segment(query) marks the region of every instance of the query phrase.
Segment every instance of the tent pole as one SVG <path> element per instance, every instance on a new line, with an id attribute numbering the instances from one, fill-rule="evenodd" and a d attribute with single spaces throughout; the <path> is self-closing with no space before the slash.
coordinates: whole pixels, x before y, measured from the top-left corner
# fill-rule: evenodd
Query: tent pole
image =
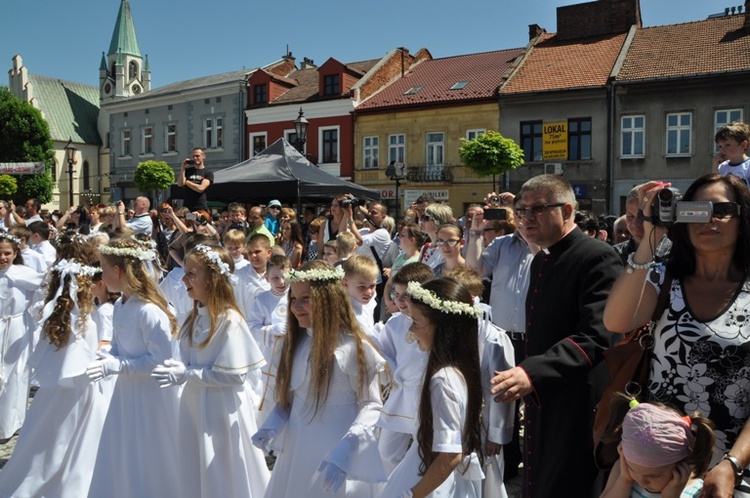
<path id="1" fill-rule="evenodd" d="M 301 199 L 300 194 L 300 183 L 298 179 L 297 184 L 297 207 L 298 219 L 300 219 L 304 220 L 304 214 L 302 211 Z"/>

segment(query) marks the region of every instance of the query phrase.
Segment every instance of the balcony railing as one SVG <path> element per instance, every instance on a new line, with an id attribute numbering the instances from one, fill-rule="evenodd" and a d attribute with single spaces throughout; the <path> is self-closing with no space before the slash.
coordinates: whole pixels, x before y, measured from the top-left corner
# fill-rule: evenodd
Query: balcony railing
<path id="1" fill-rule="evenodd" d="M 441 164 L 437 165 L 408 165 L 406 172 L 406 180 L 412 182 L 445 182 L 449 183 L 453 182 L 454 176 L 453 178 L 452 166 Z"/>

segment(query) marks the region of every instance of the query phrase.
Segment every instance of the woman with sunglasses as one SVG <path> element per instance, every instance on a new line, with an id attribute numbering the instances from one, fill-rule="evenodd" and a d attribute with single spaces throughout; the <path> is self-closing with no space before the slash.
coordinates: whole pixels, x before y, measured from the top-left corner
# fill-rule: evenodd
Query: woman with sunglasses
<path id="1" fill-rule="evenodd" d="M 437 232 L 439 227 L 444 224 L 451 222 L 453 218 L 453 214 L 449 205 L 435 203 L 427 205 L 424 213 L 420 218 L 420 224 L 423 231 L 428 235 L 429 239 L 423 246 L 420 252 L 420 261 L 430 266 L 433 270 L 441 264 L 443 260 L 442 254 L 435 243 L 437 239 Z"/>
<path id="2" fill-rule="evenodd" d="M 668 229 L 652 222 L 652 204 L 659 191 L 669 187 L 669 183 L 652 181 L 639 186 L 640 217 L 644 219 L 644 237 L 636 252 L 629 256 L 628 264 L 610 293 L 604 312 L 604 323 L 608 330 L 625 333 L 647 323 L 656 307 L 659 294 L 668 272 L 672 282 L 669 288 L 669 305 L 654 328 L 654 341 L 648 384 L 648 398 L 688 412 L 698 410 L 716 424 L 716 447 L 710 470 L 704 480 L 703 496 L 750 496 L 750 477 L 742 475 L 750 462 L 750 415 L 748 370 L 750 363 L 750 194 L 743 181 L 731 176 L 708 174 L 695 181 L 684 194 L 683 201 L 704 201 L 709 207 L 711 220 L 701 223 L 676 223 Z M 654 262 L 655 248 L 667 232 L 672 242 L 671 254 L 665 264 Z"/>

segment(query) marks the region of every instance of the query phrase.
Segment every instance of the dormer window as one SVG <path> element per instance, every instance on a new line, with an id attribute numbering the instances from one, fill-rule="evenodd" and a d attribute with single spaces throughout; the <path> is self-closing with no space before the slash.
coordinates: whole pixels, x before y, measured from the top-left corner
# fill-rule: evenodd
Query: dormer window
<path id="1" fill-rule="evenodd" d="M 405 92 L 404 91 L 404 95 L 413 95 L 419 92 L 424 87 L 420 86 L 415 86 L 413 87 L 412 87 Z"/>
<path id="2" fill-rule="evenodd" d="M 328 75 L 324 76 L 324 95 L 340 95 L 340 82 L 338 73 L 333 75 Z"/>
<path id="3" fill-rule="evenodd" d="M 267 84 L 258 84 L 254 86 L 254 103 L 257 104 L 264 103 L 268 102 L 268 88 Z"/>

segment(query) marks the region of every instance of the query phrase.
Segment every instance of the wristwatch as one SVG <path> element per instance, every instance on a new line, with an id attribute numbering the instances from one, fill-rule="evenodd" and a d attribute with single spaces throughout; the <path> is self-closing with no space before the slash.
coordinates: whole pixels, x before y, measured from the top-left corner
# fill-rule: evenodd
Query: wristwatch
<path id="1" fill-rule="evenodd" d="M 741 479 L 743 475 L 744 471 L 737 458 L 733 456 L 726 452 L 721 460 L 728 460 L 732 466 L 735 473 L 735 482 L 738 483 Z"/>
<path id="2" fill-rule="evenodd" d="M 472 236 L 476 236 L 478 237 L 483 236 L 483 231 L 481 230 L 470 229 L 469 231 L 469 235 Z"/>

